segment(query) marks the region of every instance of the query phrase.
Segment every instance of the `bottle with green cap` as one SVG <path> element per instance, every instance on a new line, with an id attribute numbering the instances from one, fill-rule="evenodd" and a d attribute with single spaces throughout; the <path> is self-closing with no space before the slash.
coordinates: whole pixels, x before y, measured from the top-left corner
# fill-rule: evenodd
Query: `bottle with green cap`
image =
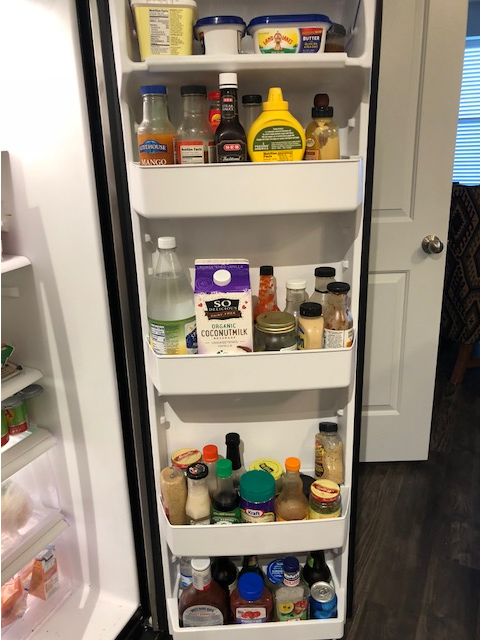
<path id="1" fill-rule="evenodd" d="M 267 101 L 263 103 L 263 111 L 250 127 L 247 137 L 247 142 L 249 157 L 254 162 L 299 161 L 303 160 L 306 142 L 303 128 L 299 121 L 294 118 L 288 110 L 288 102 L 283 99 L 281 87 L 271 87 L 269 92 Z"/>
<path id="2" fill-rule="evenodd" d="M 211 524 L 236 524 L 241 522 L 239 501 L 239 497 L 233 485 L 232 466 L 231 460 L 227 459 L 220 459 L 217 463 L 217 489 L 213 494 L 211 500 Z"/>

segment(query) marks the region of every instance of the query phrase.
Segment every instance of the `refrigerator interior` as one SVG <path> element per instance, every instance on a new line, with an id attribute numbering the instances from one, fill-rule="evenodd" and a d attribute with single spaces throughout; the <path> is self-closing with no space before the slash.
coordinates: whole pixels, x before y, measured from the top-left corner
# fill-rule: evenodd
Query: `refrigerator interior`
<path id="1" fill-rule="evenodd" d="M 202 56 L 194 48 L 194 56 L 139 59 L 131 12 L 122 0 L 111 0 L 113 38 L 128 173 L 143 331 L 147 337 L 146 297 L 156 258 L 156 240 L 161 235 L 175 235 L 179 258 L 192 277 L 195 258 L 248 258 L 253 295 L 258 292 L 259 266 L 273 264 L 280 309 L 285 306 L 285 281 L 297 276 L 307 280 L 307 293 L 313 293 L 315 266 L 333 265 L 338 279 L 351 284 L 351 309 L 356 324 L 359 312 L 359 288 L 361 272 L 364 176 L 367 141 L 375 0 L 352 2 L 337 0 L 301 1 L 295 12 L 325 13 L 352 33 L 348 52 L 318 56 L 264 56 L 251 54 L 251 38 L 242 39 L 242 55 Z M 293 554 L 304 560 L 306 551 L 317 548 L 328 549 L 339 597 L 339 615 L 336 619 L 304 622 L 295 628 L 297 638 L 342 638 L 345 617 L 355 405 L 356 342 L 352 349 L 234 356 L 154 356 L 145 340 L 145 355 L 149 380 L 149 399 L 170 631 L 174 637 L 212 638 L 218 633 L 233 638 L 248 633 L 255 637 L 287 637 L 291 630 L 277 622 L 247 630 L 235 626 L 204 629 L 179 628 L 177 602 L 178 556 L 260 555 L 265 564 L 271 556 Z M 142 118 L 141 84 L 167 85 L 170 119 L 177 127 L 181 118 L 180 86 L 188 84 L 205 84 L 208 91 L 218 90 L 218 72 L 237 72 L 240 95 L 260 92 L 265 100 L 269 87 L 280 86 L 292 114 L 306 127 L 315 93 L 328 92 L 340 130 L 341 160 L 326 162 L 150 167 L 138 167 L 135 130 Z M 225 434 L 236 430 L 240 435 L 245 466 L 264 455 L 283 462 L 288 455 L 300 457 L 303 471 L 312 473 L 314 462 L 314 438 L 320 420 L 336 420 L 344 442 L 346 477 L 342 491 L 343 513 L 339 521 L 220 526 L 171 527 L 161 507 L 159 474 L 175 449 L 216 444 L 221 455 L 225 455 Z M 255 16 L 290 12 L 291 2 L 240 3 L 198 0 L 198 16 L 239 15 L 247 22 Z"/>
<path id="2" fill-rule="evenodd" d="M 75 2 L 47 3 L 22 0 L 1 7 L 5 32 L 2 41 L 3 78 L 2 123 L 2 220 L 8 213 L 8 230 L 3 229 L 2 294 L 2 341 L 15 345 L 14 360 L 24 367 L 25 374 L 2 386 L 2 399 L 34 381 L 42 385 L 45 393 L 32 401 L 36 426 L 28 437 L 2 448 L 2 481 L 22 475 L 22 484 L 31 496 L 38 518 L 37 529 L 30 527 L 31 538 L 23 543 L 28 561 L 47 544 L 57 544 L 62 584 L 70 586 L 38 607 L 30 608 L 18 622 L 2 630 L 6 638 L 89 638 L 113 640 L 139 608 L 140 599 L 109 311 L 78 36 Z M 2 552 L 2 581 L 20 562 L 15 553 L 15 565 Z M 27 477 L 42 465 L 42 480 Z"/>

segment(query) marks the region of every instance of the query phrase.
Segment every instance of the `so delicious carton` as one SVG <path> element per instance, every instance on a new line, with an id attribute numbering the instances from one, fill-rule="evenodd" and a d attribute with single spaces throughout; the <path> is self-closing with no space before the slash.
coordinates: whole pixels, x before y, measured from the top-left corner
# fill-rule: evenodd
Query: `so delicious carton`
<path id="1" fill-rule="evenodd" d="M 197 259 L 195 263 L 195 303 L 199 354 L 235 354 L 253 351 L 252 302 L 248 259 Z"/>

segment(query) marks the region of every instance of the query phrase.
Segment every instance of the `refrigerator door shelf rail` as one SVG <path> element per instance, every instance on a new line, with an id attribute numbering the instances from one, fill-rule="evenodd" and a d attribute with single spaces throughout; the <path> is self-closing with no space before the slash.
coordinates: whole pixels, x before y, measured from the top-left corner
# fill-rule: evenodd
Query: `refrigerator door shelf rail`
<path id="1" fill-rule="evenodd" d="M 217 164 L 195 165 L 170 165 L 159 167 L 147 167 L 131 162 L 129 179 L 131 203 L 134 210 L 143 217 L 157 219 L 163 218 L 218 217 L 291 214 L 295 213 L 336 213 L 357 210 L 363 199 L 363 161 L 360 156 L 337 160 L 266 163 L 242 163 L 234 166 Z M 300 189 L 298 184 L 315 185 L 315 189 Z M 215 198 L 211 196 L 215 189 Z"/>
<path id="2" fill-rule="evenodd" d="M 296 623 L 286 624 L 282 622 L 273 622 L 253 625 L 237 624 L 225 626 L 197 628 L 180 628 L 178 618 L 178 603 L 176 598 L 167 598 L 167 607 L 170 631 L 175 640 L 189 637 L 195 640 L 213 640 L 223 638 L 230 640 L 247 640 L 252 637 L 268 640 L 311 640 L 331 640 L 343 637 L 345 620 L 345 589 L 336 587 L 338 602 L 338 617 L 324 620 L 309 620 Z"/>
<path id="3" fill-rule="evenodd" d="M 23 367 L 22 371 L 17 375 L 3 382 L 2 381 L 1 396 L 2 401 L 41 379 L 43 375 L 41 372 L 35 369 L 27 367 Z"/>
<path id="4" fill-rule="evenodd" d="M 232 393 L 254 393 L 344 388 L 351 384 L 356 350 L 354 345 L 348 348 L 335 350 L 331 349 L 304 351 L 266 352 L 242 354 L 177 356 L 157 356 L 150 347 L 147 339 L 146 350 L 148 372 L 151 380 L 162 396 L 227 394 Z"/>
<path id="5" fill-rule="evenodd" d="M 62 513 L 52 510 L 51 516 L 42 522 L 32 530 L 31 534 L 26 536 L 8 555 L 2 552 L 2 585 L 19 571 L 49 544 L 53 542 L 68 526 Z"/>
<path id="6" fill-rule="evenodd" d="M 30 260 L 26 257 L 22 256 L 10 255 L 3 255 L 1 263 L 1 272 L 2 274 L 6 273 L 31 265 Z"/>
<path id="7" fill-rule="evenodd" d="M 209 525 L 185 526 L 171 526 L 162 508 L 159 504 L 159 514 L 161 531 L 172 553 L 177 556 L 200 556 L 265 555 L 307 552 L 313 549 L 334 549 L 344 547 L 348 527 L 350 506 L 350 486 L 341 486 L 342 502 L 342 515 L 337 518 L 315 520 L 249 524 L 245 523 L 225 527 Z"/>
<path id="8" fill-rule="evenodd" d="M 2 482 L 7 479 L 21 469 L 28 465 L 57 444 L 56 440 L 46 429 L 35 427 L 31 427 L 27 431 L 15 436 L 11 436 L 9 442 L 2 449 L 1 455 L 2 469 Z"/>

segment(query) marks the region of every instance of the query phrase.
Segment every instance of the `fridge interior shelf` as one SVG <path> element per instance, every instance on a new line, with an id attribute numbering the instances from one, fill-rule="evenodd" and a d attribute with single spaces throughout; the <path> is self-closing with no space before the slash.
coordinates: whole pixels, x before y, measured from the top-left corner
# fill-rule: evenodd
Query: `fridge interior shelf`
<path id="1" fill-rule="evenodd" d="M 2 401 L 41 379 L 43 375 L 41 372 L 35 369 L 27 367 L 23 367 L 22 371 L 17 375 L 3 382 L 1 386 L 1 399 Z"/>
<path id="2" fill-rule="evenodd" d="M 9 442 L 2 449 L 1 455 L 2 469 L 2 482 L 55 446 L 56 442 L 55 438 L 45 429 L 36 427 L 31 427 L 26 431 L 15 436 L 11 436 Z"/>
<path id="3" fill-rule="evenodd" d="M 145 218 L 240 216 L 355 211 L 363 199 L 363 162 L 360 156 L 338 160 L 262 163 L 242 163 L 234 165 L 207 164 L 203 165 L 170 165 L 159 167 L 147 167 L 130 162 L 130 196 L 133 209 Z M 315 189 L 301 187 L 301 185 L 315 185 Z"/>
<path id="4" fill-rule="evenodd" d="M 2 585 L 19 571 L 33 558 L 39 553 L 68 527 L 68 525 L 62 514 L 56 510 L 45 510 L 44 514 L 33 514 L 31 520 L 37 518 L 33 527 L 26 525 L 29 529 L 26 534 L 17 538 L 14 545 L 6 551 L 2 550 Z"/>
<path id="5" fill-rule="evenodd" d="M 348 387 L 351 381 L 354 361 L 354 348 L 300 351 L 266 352 L 219 355 L 157 356 L 150 347 L 147 340 L 147 365 L 150 378 L 161 395 L 181 395 L 245 393 L 312 390 L 323 388 L 335 388 Z"/>
<path id="6" fill-rule="evenodd" d="M 178 603 L 176 598 L 167 598 L 167 607 L 170 631 L 175 639 L 191 637 L 196 640 L 211 640 L 223 638 L 230 640 L 247 640 L 251 638 L 259 639 L 260 638 L 280 640 L 328 640 L 342 638 L 344 634 L 345 612 L 345 589 L 336 587 L 338 602 L 338 617 L 324 620 L 311 620 L 287 623 L 281 622 L 272 622 L 254 625 L 248 624 L 237 624 L 213 627 L 181 628 L 179 624 L 178 611 Z"/>
<path id="7" fill-rule="evenodd" d="M 160 504 L 159 513 L 161 530 L 173 554 L 179 556 L 213 556 L 285 554 L 318 549 L 330 549 L 341 548 L 345 542 L 348 527 L 350 504 L 350 487 L 342 486 L 341 490 L 342 502 L 342 515 L 337 518 L 301 521 L 230 525 L 226 527 L 210 525 L 184 526 L 172 526 L 168 520 Z"/>
<path id="8" fill-rule="evenodd" d="M 22 256 L 10 255 L 3 255 L 1 262 L 1 272 L 2 274 L 22 268 L 31 265 L 30 260 L 26 257 Z"/>

